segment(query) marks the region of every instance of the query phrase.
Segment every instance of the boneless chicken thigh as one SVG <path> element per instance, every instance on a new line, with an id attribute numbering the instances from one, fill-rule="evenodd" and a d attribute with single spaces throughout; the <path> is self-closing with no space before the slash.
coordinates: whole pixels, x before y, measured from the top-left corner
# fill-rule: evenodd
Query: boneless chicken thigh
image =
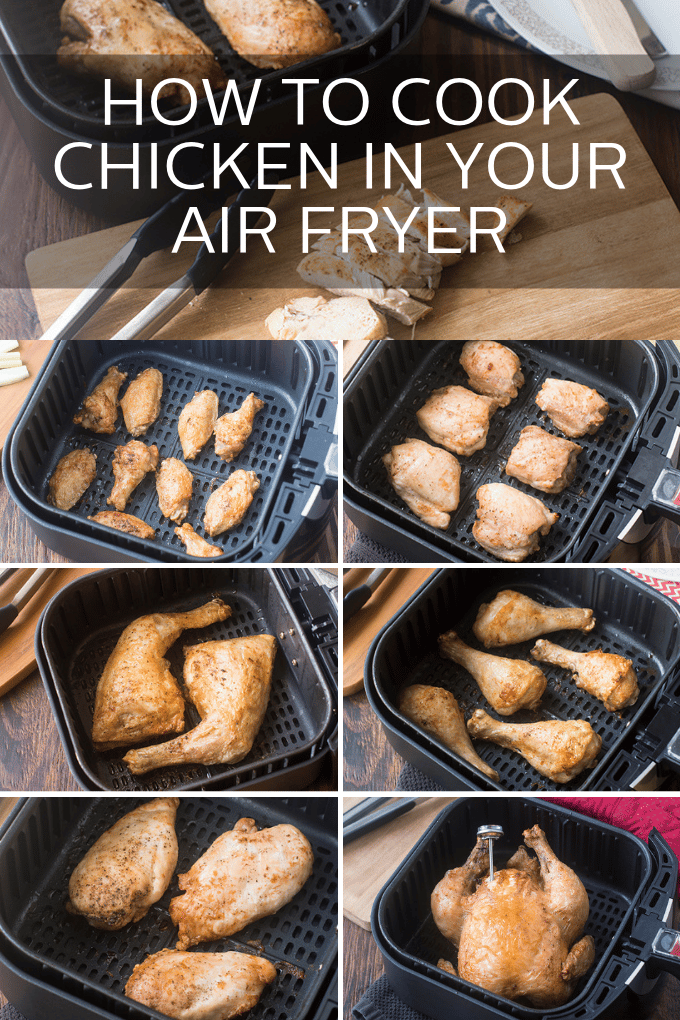
<path id="1" fill-rule="evenodd" d="M 481 486 L 476 493 L 479 504 L 476 521 L 472 530 L 473 536 L 480 546 L 499 559 L 512 562 L 520 562 L 540 548 L 539 535 L 546 535 L 560 516 L 550 510 L 539 500 L 503 483 L 489 483 Z"/>
<path id="2" fill-rule="evenodd" d="M 518 394 L 519 389 L 524 383 L 520 360 L 512 350 L 495 341 L 475 340 L 466 342 L 461 352 L 460 363 L 468 376 L 468 385 L 477 392 L 496 398 L 501 407 L 506 407 Z"/>
<path id="3" fill-rule="evenodd" d="M 416 439 L 410 439 L 394 447 L 382 459 L 394 489 L 414 513 L 426 523 L 437 528 L 447 528 L 450 522 L 450 513 L 457 508 L 459 501 L 460 464 L 451 453 Z"/>
<path id="4" fill-rule="evenodd" d="M 423 406 L 416 413 L 419 425 L 432 440 L 458 455 L 469 456 L 485 446 L 491 417 L 500 404 L 495 398 L 476 394 L 460 386 L 448 386 L 434 391 Z"/>
<path id="5" fill-rule="evenodd" d="M 594 434 L 605 421 L 609 411 L 609 406 L 606 400 L 593 388 L 567 380 L 549 378 L 543 384 L 536 398 L 536 403 L 548 416 L 556 427 L 570 438 L 578 438 L 588 434 Z"/>
<path id="6" fill-rule="evenodd" d="M 534 488 L 547 493 L 560 493 L 573 481 L 577 468 L 577 458 L 582 448 L 568 439 L 553 435 L 536 426 L 528 426 L 522 429 L 519 440 L 511 452 L 505 468 L 505 473 Z"/>

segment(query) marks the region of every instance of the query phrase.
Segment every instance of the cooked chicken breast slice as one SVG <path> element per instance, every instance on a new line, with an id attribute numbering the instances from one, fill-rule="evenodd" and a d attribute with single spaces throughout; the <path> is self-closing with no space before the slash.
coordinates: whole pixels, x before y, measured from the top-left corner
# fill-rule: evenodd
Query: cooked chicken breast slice
<path id="1" fill-rule="evenodd" d="M 500 209 L 505 213 L 506 219 L 506 223 L 503 229 L 499 232 L 498 237 L 502 242 L 528 213 L 532 209 L 533 204 L 522 199 L 518 196 L 500 196 L 496 201 L 496 207 Z"/>
<path id="2" fill-rule="evenodd" d="M 426 523 L 437 528 L 448 528 L 450 521 L 450 514 L 458 507 L 461 469 L 459 463 L 453 455 L 444 450 L 433 447 L 421 440 L 409 439 L 405 443 L 394 446 L 382 459 L 394 489 L 414 513 Z"/>
<path id="3" fill-rule="evenodd" d="M 239 55 L 257 67 L 284 68 L 338 48 L 341 44 L 341 37 L 334 30 L 327 14 L 314 0 L 205 0 L 206 9 Z"/>
<path id="4" fill-rule="evenodd" d="M 400 188 L 396 195 L 384 195 L 374 208 L 385 222 L 392 222 L 387 213 L 388 209 L 401 228 L 413 214 L 414 206 L 403 198 L 404 189 Z M 466 238 L 457 233 L 435 233 L 434 238 L 437 248 L 460 248 L 461 252 L 448 251 L 438 252 L 436 256 L 443 267 L 454 265 L 462 259 L 462 252 L 468 247 L 469 227 L 468 221 Z M 430 244 L 430 229 L 427 207 L 419 206 L 419 211 L 410 221 L 405 233 L 418 243 L 423 250 L 427 251 Z M 439 216 L 432 214 L 432 224 L 437 230 L 448 226 Z"/>
<path id="5" fill-rule="evenodd" d="M 119 408 L 118 393 L 128 374 L 119 372 L 117 368 L 112 366 L 108 370 L 104 378 L 84 400 L 81 409 L 73 418 L 74 423 L 80 425 L 84 428 L 99 434 L 114 434 Z"/>
<path id="6" fill-rule="evenodd" d="M 49 481 L 48 501 L 61 510 L 70 510 L 80 499 L 96 477 L 96 456 L 87 448 L 70 451 L 60 459 Z"/>

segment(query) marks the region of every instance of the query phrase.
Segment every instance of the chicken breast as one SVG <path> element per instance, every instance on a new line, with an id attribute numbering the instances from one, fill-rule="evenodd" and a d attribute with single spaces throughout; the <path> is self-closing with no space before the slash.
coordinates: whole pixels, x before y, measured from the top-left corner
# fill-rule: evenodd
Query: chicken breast
<path id="1" fill-rule="evenodd" d="M 146 368 L 131 382 L 120 403 L 126 427 L 130 434 L 136 438 L 144 434 L 148 429 L 158 418 L 160 411 L 163 386 L 163 377 L 161 372 L 154 368 Z"/>
<path id="2" fill-rule="evenodd" d="M 178 877 L 179 887 L 185 894 L 171 899 L 169 908 L 172 921 L 179 929 L 178 949 L 182 950 L 199 943 L 224 938 L 241 930 L 253 922 L 276 913 L 298 893 L 312 873 L 313 857 L 311 846 L 301 831 L 289 823 L 259 830 L 252 818 L 242 818 L 235 824 L 234 829 L 223 833 L 186 873 Z"/>
<path id="3" fill-rule="evenodd" d="M 60 459 L 49 481 L 48 501 L 61 510 L 68 511 L 78 502 L 88 488 L 96 478 L 96 456 L 87 448 L 71 451 Z"/>
<path id="4" fill-rule="evenodd" d="M 184 545 L 188 554 L 194 556 L 205 558 L 210 558 L 222 555 L 224 551 L 222 548 L 212 545 L 196 532 L 190 523 L 186 522 L 180 526 L 174 529 L 174 533 Z"/>
<path id="5" fill-rule="evenodd" d="M 185 460 L 193 460 L 208 441 L 212 435 L 218 412 L 218 396 L 214 391 L 207 389 L 196 393 L 191 401 L 184 406 L 178 420 L 178 432 Z"/>
<path id="6" fill-rule="evenodd" d="M 461 468 L 459 463 L 453 455 L 444 450 L 433 447 L 421 440 L 412 439 L 393 447 L 382 459 L 395 490 L 413 512 L 426 523 L 437 528 L 448 528 L 451 514 L 458 506 Z"/>
<path id="7" fill-rule="evenodd" d="M 115 480 L 111 494 L 107 499 L 107 503 L 111 504 L 119 511 L 123 511 L 133 491 L 140 483 L 148 472 L 155 471 L 158 464 L 158 448 L 154 445 L 147 447 L 136 439 L 123 446 L 116 447 L 113 460 L 113 472 Z"/>
<path id="8" fill-rule="evenodd" d="M 83 915 L 94 928 L 109 930 L 117 930 L 144 917 L 151 906 L 161 898 L 171 881 L 178 860 L 178 846 L 175 831 L 175 818 L 180 799 L 163 797 L 145 803 L 127 814 L 99 837 L 73 871 L 69 883 L 69 898 L 65 907 L 70 913 Z"/>
<path id="9" fill-rule="evenodd" d="M 341 38 L 334 30 L 327 14 L 314 0 L 205 0 L 206 9 L 239 55 L 258 67 L 284 68 L 335 49 L 341 45 Z"/>
<path id="10" fill-rule="evenodd" d="M 419 425 L 432 440 L 458 455 L 469 456 L 485 446 L 491 417 L 500 405 L 495 398 L 476 394 L 460 386 L 448 386 L 434 391 L 426 402 L 416 413 Z"/>
<path id="11" fill-rule="evenodd" d="M 215 443 L 215 451 L 225 462 L 230 462 L 245 446 L 252 431 L 255 416 L 266 404 L 251 392 L 243 400 L 240 406 L 234 412 L 226 413 L 217 419 L 214 427 Z"/>
<path id="12" fill-rule="evenodd" d="M 252 502 L 254 494 L 261 485 L 257 476 L 253 471 L 238 470 L 233 472 L 225 482 L 211 494 L 206 504 L 203 522 L 206 533 L 211 537 L 217 536 L 239 524 L 243 519 Z"/>
<path id="13" fill-rule="evenodd" d="M 481 485 L 476 494 L 479 504 L 476 521 L 472 529 L 473 536 L 480 545 L 497 558 L 511 562 L 520 562 L 540 548 L 539 535 L 546 536 L 560 515 L 552 512 L 539 500 L 503 483 Z"/>
<path id="14" fill-rule="evenodd" d="M 145 539 L 155 539 L 155 532 L 154 528 L 135 516 L 115 511 L 100 511 L 95 514 L 87 518 L 91 520 L 113 529 Z"/>
<path id="15" fill-rule="evenodd" d="M 156 479 L 156 486 L 160 510 L 164 517 L 179 523 L 186 518 L 193 488 L 193 476 L 190 470 L 182 462 L 175 458 L 165 458 L 161 463 Z"/>
<path id="16" fill-rule="evenodd" d="M 84 428 L 99 434 L 114 434 L 118 413 L 118 395 L 120 388 L 127 377 L 127 373 L 120 373 L 116 367 L 110 367 L 102 380 L 84 400 L 81 409 L 73 418 L 74 423 L 80 425 Z"/>

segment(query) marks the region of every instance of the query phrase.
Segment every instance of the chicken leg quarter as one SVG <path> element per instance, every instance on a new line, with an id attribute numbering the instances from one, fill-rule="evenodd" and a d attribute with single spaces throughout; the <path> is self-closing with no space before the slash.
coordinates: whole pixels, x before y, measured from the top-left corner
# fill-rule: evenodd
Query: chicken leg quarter
<path id="1" fill-rule="evenodd" d="M 234 829 L 223 833 L 195 863 L 188 873 L 179 876 L 179 887 L 185 894 L 171 899 L 169 910 L 173 923 L 179 927 L 178 949 L 182 950 L 201 942 L 224 938 L 241 930 L 254 921 L 277 912 L 298 893 L 312 873 L 313 855 L 309 842 L 294 825 L 282 824 L 258 831 L 253 818 L 242 818 L 235 824 Z"/>
<path id="2" fill-rule="evenodd" d="M 498 780 L 498 773 L 479 757 L 475 751 L 465 726 L 464 716 L 452 694 L 444 689 L 420 685 L 412 685 L 399 692 L 398 709 L 409 719 L 427 732 L 432 734 L 456 753 L 490 778 Z"/>
<path id="3" fill-rule="evenodd" d="M 237 762 L 247 755 L 262 724 L 269 698 L 272 671 L 276 648 L 276 638 L 265 634 L 220 641 L 212 641 L 190 647 L 185 651 L 184 681 L 190 697 L 201 717 L 200 723 L 186 734 L 165 743 L 129 751 L 124 758 L 133 774 L 140 774 L 161 766 L 188 763 L 216 764 Z"/>
<path id="4" fill-rule="evenodd" d="M 164 655 L 185 629 L 203 627 L 231 616 L 231 608 L 217 598 L 194 610 L 170 614 L 154 614 L 136 619 L 125 628 L 107 662 L 96 692 L 92 737 L 99 750 L 131 744 L 163 734 L 181 732 L 184 728 L 184 701 Z"/>
<path id="5" fill-rule="evenodd" d="M 180 802 L 178 798 L 159 798 L 143 804 L 127 814 L 99 837 L 73 871 L 69 883 L 69 899 L 66 905 L 68 912 L 85 916 L 92 927 L 116 931 L 129 923 L 139 921 L 162 896 L 171 881 L 178 860 L 178 848 L 175 830 L 175 815 Z"/>
<path id="6" fill-rule="evenodd" d="M 616 711 L 634 704 L 639 695 L 636 675 L 631 660 L 618 655 L 598 650 L 581 653 L 560 646 L 546 640 L 538 640 L 530 653 L 535 660 L 565 667 L 573 672 L 575 685 L 586 691 L 604 703 L 605 707 L 611 711 Z"/>
<path id="7" fill-rule="evenodd" d="M 543 605 L 526 596 L 511 590 L 505 590 L 498 593 L 491 602 L 481 605 L 473 627 L 474 634 L 486 647 L 511 645 L 562 629 L 576 629 L 588 632 L 594 628 L 595 622 L 592 609 L 564 608 L 554 608 Z"/>
<path id="8" fill-rule="evenodd" d="M 454 631 L 449 631 L 438 639 L 440 654 L 460 664 L 472 675 L 489 704 L 501 715 L 511 715 L 521 708 L 534 709 L 539 704 L 547 682 L 541 670 L 522 660 L 500 657 L 472 649 L 462 641 Z"/>

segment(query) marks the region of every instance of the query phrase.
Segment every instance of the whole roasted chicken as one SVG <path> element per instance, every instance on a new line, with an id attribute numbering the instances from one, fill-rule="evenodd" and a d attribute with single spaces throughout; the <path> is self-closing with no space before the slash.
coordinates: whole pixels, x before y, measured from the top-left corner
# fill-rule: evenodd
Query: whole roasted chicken
<path id="1" fill-rule="evenodd" d="M 588 895 L 579 877 L 554 854 L 538 824 L 523 833 L 525 843 L 537 853 L 537 860 L 520 847 L 504 869 L 494 871 L 493 880 L 489 876 L 489 862 L 486 840 L 479 839 L 465 864 L 449 871 L 434 889 L 431 899 L 433 918 L 441 933 L 458 948 L 458 974 L 462 978 L 508 1000 L 527 999 L 536 1008 L 552 1008 L 563 1004 L 573 995 L 577 982 L 593 965 L 595 954 L 594 938 L 582 935 L 589 913 Z M 456 973 L 455 968 L 445 960 L 438 965 L 449 972 Z"/>

